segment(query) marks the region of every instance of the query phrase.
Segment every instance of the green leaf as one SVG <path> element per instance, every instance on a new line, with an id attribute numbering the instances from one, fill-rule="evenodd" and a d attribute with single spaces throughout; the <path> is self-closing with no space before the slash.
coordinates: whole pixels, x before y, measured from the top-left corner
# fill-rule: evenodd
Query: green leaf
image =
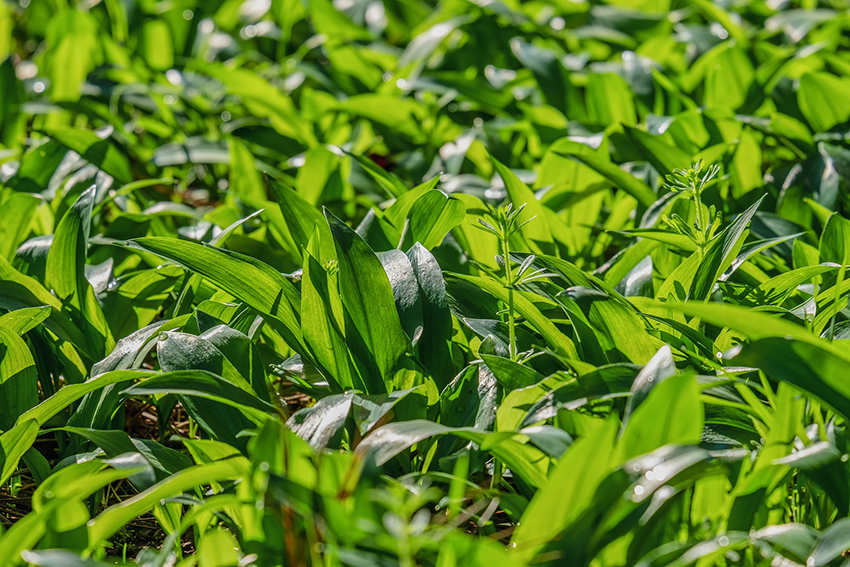
<path id="1" fill-rule="evenodd" d="M 684 169 L 691 165 L 693 161 L 690 155 L 678 147 L 667 143 L 661 136 L 657 136 L 636 128 L 626 126 L 623 130 L 629 140 L 633 143 L 645 159 L 663 176 L 672 174 L 675 169 Z"/>
<path id="2" fill-rule="evenodd" d="M 4 200 L 4 192 L 0 192 L 0 242 L 0 256 L 8 260 L 12 260 L 18 247 L 26 238 L 29 233 L 35 211 L 41 201 L 37 196 L 21 193 L 11 193 Z"/>
<path id="3" fill-rule="evenodd" d="M 349 415 L 354 393 L 349 391 L 344 393 L 325 397 L 318 401 L 312 406 L 299 410 L 292 415 L 287 422 L 287 427 L 309 443 L 312 448 L 318 451 L 327 447 L 332 438 L 340 429 Z"/>
<path id="4" fill-rule="evenodd" d="M 336 109 L 349 114 L 365 118 L 400 134 L 405 137 L 416 138 L 420 136 L 422 130 L 420 125 L 425 116 L 424 107 L 409 98 L 398 98 L 389 94 L 369 93 L 367 94 L 357 94 L 337 103 Z"/>
<path id="5" fill-rule="evenodd" d="M 298 193 L 308 204 L 315 205 L 346 198 L 348 189 L 346 179 L 348 173 L 347 160 L 328 148 L 319 146 L 308 150 L 304 156 L 304 164 L 299 168 L 295 185 L 298 189 Z"/>
<path id="6" fill-rule="evenodd" d="M 821 235 L 819 246 L 820 262 L 831 262 L 845 266 L 850 265 L 850 221 L 844 218 L 839 213 L 833 213 L 829 218 L 825 226 Z"/>
<path id="7" fill-rule="evenodd" d="M 160 71 L 164 71 L 173 67 L 174 61 L 174 47 L 172 42 L 172 38 L 169 26 L 166 21 L 159 19 L 150 19 L 144 22 L 141 32 L 141 40 L 144 58 L 147 65 L 153 69 Z"/>
<path id="8" fill-rule="evenodd" d="M 164 499 L 175 497 L 190 489 L 213 482 L 219 482 L 238 479 L 248 471 L 248 460 L 240 457 L 235 457 L 229 459 L 195 466 L 185 469 L 158 483 L 149 489 L 106 509 L 88 523 L 89 545 L 96 545 L 114 535 L 126 524 L 138 516 L 152 509 Z"/>
<path id="9" fill-rule="evenodd" d="M 824 274 L 837 270 L 837 266 L 819 265 L 813 265 L 799 268 L 780 274 L 763 282 L 748 292 L 747 298 L 755 305 L 768 305 L 772 304 L 779 305 L 788 297 L 798 290 L 799 286 L 815 279 Z"/>
<path id="10" fill-rule="evenodd" d="M 13 330 L 0 326 L 0 429 L 7 430 L 14 424 L 17 417 L 37 404 L 39 399 L 38 390 L 38 375 L 33 357 L 25 341 Z"/>
<path id="11" fill-rule="evenodd" d="M 628 126 L 635 126 L 637 119 L 634 102 L 634 96 L 623 78 L 613 73 L 594 73 L 589 76 L 586 93 L 588 116 L 589 121 L 595 124 L 607 126 L 613 124 L 622 124 Z"/>
<path id="12" fill-rule="evenodd" d="M 762 197 L 739 216 L 713 240 L 709 249 L 697 268 L 688 296 L 694 299 L 704 299 L 710 295 L 716 282 L 720 277 L 731 265 L 743 245 L 749 223 L 764 198 Z"/>
<path id="13" fill-rule="evenodd" d="M 394 249 L 382 252 L 377 255 L 389 279 L 393 292 L 396 307 L 401 325 L 412 345 L 417 345 L 423 331 L 423 312 L 418 283 L 408 256 L 398 249 Z"/>
<path id="14" fill-rule="evenodd" d="M 79 384 L 72 384 L 64 386 L 55 394 L 49 397 L 33 408 L 19 416 L 17 423 L 19 425 L 29 420 L 35 421 L 39 426 L 43 426 L 47 421 L 75 401 L 90 393 L 110 385 L 141 378 L 145 378 L 156 375 L 150 371 L 138 370 L 117 370 L 99 375 Z"/>
<path id="15" fill-rule="evenodd" d="M 256 397 L 249 383 L 235 372 L 232 366 L 214 346 L 203 338 L 183 333 L 169 332 L 160 335 L 157 347 L 159 363 L 166 375 L 157 377 L 160 382 L 145 383 L 135 386 L 141 388 L 140 393 L 168 394 L 177 395 L 188 413 L 207 432 L 215 439 L 227 442 L 244 449 L 247 441 L 239 438 L 240 431 L 252 428 L 251 420 L 256 421 L 263 418 L 255 411 L 247 411 L 242 407 L 271 410 L 271 406 Z M 196 374 L 188 373 L 174 375 L 173 372 L 195 370 Z M 132 395 L 137 392 L 131 388 L 124 393 Z"/>
<path id="16" fill-rule="evenodd" d="M 358 155 L 349 153 L 348 155 L 372 178 L 385 193 L 389 198 L 400 198 L 409 191 L 408 187 L 394 174 L 380 167 L 373 161 L 365 157 Z"/>
<path id="17" fill-rule="evenodd" d="M 274 129 L 282 135 L 299 141 L 307 145 L 312 145 L 317 142 L 311 127 L 298 113 L 291 98 L 282 91 L 268 82 L 263 76 L 248 69 L 228 67 L 219 62 L 205 63 L 199 60 L 194 62 L 199 71 L 221 82 L 231 95 L 240 97 L 250 113 L 258 117 L 267 118 Z"/>
<path id="18" fill-rule="evenodd" d="M 745 49 L 731 42 L 723 42 L 705 55 L 706 63 L 705 88 L 705 102 L 708 107 L 735 110 L 739 109 L 746 102 L 755 77 L 753 66 Z"/>
<path id="19" fill-rule="evenodd" d="M 442 389 L 453 378 L 454 370 L 451 356 L 452 320 L 449 308 L 445 281 L 437 260 L 423 245 L 415 244 L 407 253 L 419 290 L 419 295 L 422 301 L 423 325 L 422 333 L 416 346 L 423 365 L 427 368 L 438 387 Z"/>
<path id="20" fill-rule="evenodd" d="M 815 132 L 823 132 L 850 119 L 850 80 L 836 77 L 826 73 L 806 73 L 800 79 L 800 85 L 797 95 L 800 109 Z"/>
<path id="21" fill-rule="evenodd" d="M 650 335 L 647 331 L 646 325 L 632 306 L 609 294 L 580 286 L 574 286 L 562 292 L 559 297 L 565 304 L 572 300 L 586 316 L 588 321 L 593 327 L 600 345 L 605 350 L 609 360 L 614 361 L 626 360 L 640 364 L 646 363 L 656 352 L 660 346 L 659 341 Z"/>
<path id="22" fill-rule="evenodd" d="M 425 420 L 413 420 L 404 422 L 392 423 L 379 428 L 372 433 L 358 446 L 357 453 L 361 455 L 368 455 L 379 467 L 406 448 L 435 435 L 449 434 L 480 444 L 482 450 L 488 451 L 508 465 L 513 472 L 524 481 L 535 487 L 539 487 L 546 483 L 545 471 L 548 467 L 548 458 L 541 451 L 513 439 L 515 433 L 488 433 L 472 428 L 453 428 Z"/>
<path id="23" fill-rule="evenodd" d="M 657 197 L 650 187 L 630 174 L 622 170 L 618 166 L 595 155 L 592 150 L 583 144 L 567 140 L 559 140 L 557 146 L 553 146 L 550 151 L 573 159 L 589 167 L 607 179 L 616 187 L 624 191 L 636 199 L 645 207 L 649 207 L 655 203 Z"/>
<path id="24" fill-rule="evenodd" d="M 291 282 L 270 266 L 254 258 L 208 245 L 161 237 L 144 237 L 130 241 L 130 245 L 172 260 L 203 276 L 260 312 L 270 316 L 279 323 L 275 328 L 282 333 L 289 346 L 302 353 L 304 349 L 300 325 L 300 295 Z"/>
<path id="25" fill-rule="evenodd" d="M 45 278 L 47 284 L 65 305 L 65 309 L 79 326 L 86 331 L 88 352 L 104 355 L 114 346 L 114 341 L 91 285 L 85 277 L 85 269 L 92 208 L 96 188 L 93 186 L 86 190 L 62 218 L 55 232 L 46 263 Z"/>
<path id="26" fill-rule="evenodd" d="M 0 316 L 0 327 L 21 336 L 25 334 L 43 322 L 51 313 L 51 306 L 41 306 L 14 310 Z"/>
<path id="27" fill-rule="evenodd" d="M 584 120 L 586 116 L 584 102 L 571 82 L 569 73 L 564 65 L 558 59 L 554 52 L 524 41 L 519 38 L 513 38 L 510 43 L 511 50 L 523 66 L 531 70 L 547 103 L 556 108 L 563 114 L 573 120 Z"/>
<path id="28" fill-rule="evenodd" d="M 302 254 L 307 245 L 314 230 L 318 230 L 321 237 L 319 241 L 321 253 L 319 257 L 326 261 L 330 261 L 336 259 L 336 254 L 333 244 L 333 240 L 326 221 L 315 207 L 306 201 L 290 187 L 269 177 L 269 183 L 275 195 L 287 226 L 295 242 Z"/>
<path id="29" fill-rule="evenodd" d="M 689 302 L 683 303 L 669 301 L 661 304 L 665 307 L 700 319 L 704 322 L 720 327 L 727 327 L 740 333 L 750 340 L 775 337 L 789 337 L 827 350 L 850 363 L 850 354 L 846 353 L 841 347 L 828 343 L 808 331 L 803 327 L 778 318 L 765 313 L 730 304 Z"/>
<path id="30" fill-rule="evenodd" d="M 614 468 L 614 444 L 617 430 L 616 421 L 609 419 L 574 443 L 557 463 L 545 485 L 534 495 L 511 538 L 511 545 L 515 548 L 514 553 L 527 560 L 534 556 L 537 550 L 560 533 L 590 505 L 595 492 L 603 480 Z"/>
<path id="31" fill-rule="evenodd" d="M 536 306 L 521 293 L 514 293 L 514 305 L 517 312 L 526 319 L 532 328 L 541 334 L 551 348 L 563 356 L 574 360 L 578 357 L 575 345 L 572 340 L 563 333 L 546 317 L 540 311 Z M 507 303 L 508 297 L 507 290 L 500 284 L 488 278 L 458 274 L 447 274 L 449 280 L 454 279 L 469 283 L 483 290 L 502 301 Z"/>
<path id="32" fill-rule="evenodd" d="M 250 416 L 256 421 L 262 422 L 271 413 L 275 413 L 276 409 L 271 404 L 267 403 L 237 387 L 224 379 L 204 370 L 174 371 L 156 375 L 127 389 L 124 393 L 128 395 L 139 395 L 172 394 L 197 397 L 216 401 L 236 408 Z"/>
<path id="33" fill-rule="evenodd" d="M 653 388 L 657 387 L 659 383 L 675 375 L 677 371 L 670 346 L 665 345 L 647 362 L 636 377 L 630 391 L 631 393 L 624 412 L 623 423 L 627 424 L 631 415 L 647 397 Z"/>
<path id="34" fill-rule="evenodd" d="M 623 430 L 619 446 L 619 451 L 623 460 L 647 453 L 668 444 L 698 444 L 702 435 L 704 419 L 699 387 L 693 375 L 684 374 L 670 377 L 653 387 L 644 402 L 635 409 Z"/>
<path id="35" fill-rule="evenodd" d="M 333 388 L 338 392 L 355 386 L 355 381 L 359 382 L 359 377 L 352 365 L 342 329 L 344 325 L 342 304 L 334 279 L 330 277 L 314 255 L 319 253 L 321 246 L 319 242 L 321 235 L 316 227 L 304 255 L 301 290 L 302 294 L 301 306 L 304 338 L 316 361 L 329 375 Z"/>
<path id="36" fill-rule="evenodd" d="M 850 544 L 850 518 L 844 518 L 838 520 L 821 533 L 814 545 L 808 558 L 805 564 L 811 567 L 819 567 L 825 565 L 842 556 Z"/>
<path id="37" fill-rule="evenodd" d="M 398 360 L 409 349 L 409 342 L 400 323 L 390 282 L 379 259 L 358 234 L 326 209 L 325 214 L 334 238 L 338 258 L 340 293 L 345 314 L 345 338 L 353 354 L 365 367 L 364 384 L 368 393 L 379 393 L 386 390 L 385 382 L 390 379 L 390 372 Z"/>
<path id="38" fill-rule="evenodd" d="M 44 134 L 68 149 L 78 153 L 82 158 L 111 176 L 119 183 L 126 184 L 134 180 L 129 159 L 115 145 L 110 138 L 101 138 L 95 132 L 72 128 L 53 128 L 43 130 Z"/>
<path id="39" fill-rule="evenodd" d="M 528 387 L 539 382 L 544 378 L 538 372 L 526 365 L 522 365 L 507 358 L 492 355 L 482 354 L 481 357 L 502 387 L 508 392 L 513 390 Z"/>
<path id="40" fill-rule="evenodd" d="M 526 224 L 519 230 L 534 253 L 554 254 L 554 243 L 542 206 L 534 194 L 512 171 L 495 159 L 492 159 L 495 167 L 503 181 L 510 200 L 513 204 L 515 209 L 525 205 L 523 209 L 518 216 L 518 225 Z"/>
<path id="41" fill-rule="evenodd" d="M 401 194 L 395 200 L 384 212 L 384 219 L 401 231 L 405 221 L 408 218 L 410 210 L 415 203 L 424 195 L 435 189 L 440 180 L 440 176 L 436 176 L 416 187 Z"/>
<path id="42" fill-rule="evenodd" d="M 413 242 L 418 243 L 429 250 L 441 244 L 446 235 L 455 227 L 461 223 L 465 217 L 466 212 L 465 205 L 457 199 L 451 197 L 438 190 L 432 190 L 419 197 L 411 208 L 408 215 L 409 221 L 409 233 Z"/>
<path id="43" fill-rule="evenodd" d="M 19 420 L 19 424 L 0 435 L 0 471 L 0 483 L 5 483 L 12 475 L 17 470 L 18 464 L 21 458 L 34 442 L 38 433 L 39 425 L 34 419 L 27 419 L 25 420 Z"/>
<path id="44" fill-rule="evenodd" d="M 6 184 L 17 191 L 29 193 L 44 193 L 52 196 L 50 181 L 55 171 L 67 154 L 67 149 L 52 139 L 40 145 L 32 147 L 22 156 L 20 166 L 14 176 Z"/>
<path id="45" fill-rule="evenodd" d="M 850 386 L 845 378 L 844 370 L 850 359 L 843 350 L 836 351 L 832 344 L 817 338 L 811 342 L 805 342 L 796 338 L 778 336 L 761 338 L 743 346 L 730 357 L 735 363 L 759 368 L 770 378 L 789 383 L 815 397 L 847 419 L 850 415 Z M 845 355 L 840 357 L 839 352 Z"/>
<path id="46" fill-rule="evenodd" d="M 107 567 L 108 564 L 90 559 L 83 559 L 77 552 L 57 549 L 52 550 L 34 551 L 24 551 L 20 556 L 29 564 L 38 567 Z"/>
<path id="47" fill-rule="evenodd" d="M 204 532 L 198 542 L 198 560 L 200 565 L 219 566 L 238 564 L 241 555 L 238 550 L 239 544 L 233 534 L 229 531 L 222 528 L 214 528 Z"/>
<path id="48" fill-rule="evenodd" d="M 230 160 L 230 172 L 228 189 L 237 194 L 241 200 L 254 206 L 266 200 L 266 193 L 262 178 L 257 168 L 253 154 L 238 138 L 232 138 L 228 141 Z"/>
<path id="49" fill-rule="evenodd" d="M 80 99 L 83 84 L 89 71 L 94 68 L 99 35 L 97 21 L 86 11 L 76 9 L 60 10 L 55 17 L 50 18 L 47 28 L 46 40 L 51 47 L 47 61 L 53 100 L 62 101 L 76 101 Z"/>
<path id="50" fill-rule="evenodd" d="M 219 351 L 238 373 L 239 377 L 228 374 L 221 375 L 233 383 L 242 387 L 248 386 L 259 398 L 266 402 L 270 401 L 264 366 L 257 347 L 247 335 L 229 326 L 221 324 L 211 328 L 203 332 L 200 337 L 210 343 Z"/>

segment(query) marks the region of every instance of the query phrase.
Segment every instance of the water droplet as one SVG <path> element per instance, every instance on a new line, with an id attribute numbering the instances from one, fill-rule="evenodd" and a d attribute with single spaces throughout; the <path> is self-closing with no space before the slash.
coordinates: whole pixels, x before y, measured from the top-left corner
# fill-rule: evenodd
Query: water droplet
<path id="1" fill-rule="evenodd" d="M 648 480 L 654 480 L 655 477 L 653 471 L 647 471 L 645 475 Z"/>
<path id="2" fill-rule="evenodd" d="M 194 14 L 192 10 L 184 10 L 182 15 L 185 20 L 191 20 L 194 16 Z"/>
<path id="3" fill-rule="evenodd" d="M 729 541 L 728 537 L 724 536 L 721 536 L 718 540 L 719 545 L 724 547 L 728 545 Z"/>
<path id="4" fill-rule="evenodd" d="M 639 485 L 635 487 L 634 491 L 635 495 L 640 496 L 644 494 L 645 490 L 646 489 L 642 486 Z"/>

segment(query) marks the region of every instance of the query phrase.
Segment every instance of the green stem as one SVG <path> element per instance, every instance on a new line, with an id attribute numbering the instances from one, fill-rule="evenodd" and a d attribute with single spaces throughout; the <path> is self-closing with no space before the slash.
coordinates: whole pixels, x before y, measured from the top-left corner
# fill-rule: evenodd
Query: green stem
<path id="1" fill-rule="evenodd" d="M 510 253 L 509 236 L 505 235 L 502 242 L 504 255 L 505 269 L 505 278 L 507 283 L 508 295 L 508 316 L 509 338 L 509 356 L 512 361 L 516 361 L 517 357 L 516 341 L 515 336 L 515 322 L 514 303 L 513 276 L 511 266 Z"/>
<path id="2" fill-rule="evenodd" d="M 493 475 L 491 478 L 491 482 L 490 486 L 491 490 L 497 490 L 501 482 L 502 472 L 502 464 L 498 458 L 494 457 L 493 464 Z"/>
<path id="3" fill-rule="evenodd" d="M 705 254 L 705 246 L 706 234 L 702 217 L 701 191 L 696 187 L 694 187 L 694 200 L 696 207 L 696 225 L 697 233 L 701 236 L 698 244 L 699 258 L 701 264 Z"/>
<path id="4" fill-rule="evenodd" d="M 843 264 L 839 269 L 838 275 L 835 287 L 834 306 L 836 310 L 831 319 L 829 336 L 830 340 L 834 340 L 835 323 L 838 312 L 840 311 L 839 306 L 839 302 L 841 295 L 841 288 L 845 275 L 845 267 Z"/>

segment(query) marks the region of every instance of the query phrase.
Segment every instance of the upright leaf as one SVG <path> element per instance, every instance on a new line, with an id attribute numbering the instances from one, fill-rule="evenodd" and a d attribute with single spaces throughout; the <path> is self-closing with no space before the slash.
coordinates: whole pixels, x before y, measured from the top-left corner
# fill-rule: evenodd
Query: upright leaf
<path id="1" fill-rule="evenodd" d="M 365 366 L 366 374 L 363 378 L 368 393 L 379 393 L 386 390 L 385 381 L 390 380 L 390 372 L 398 360 L 408 350 L 409 342 L 400 323 L 390 282 L 380 260 L 358 234 L 326 209 L 325 214 L 333 235 L 337 253 L 339 271 L 340 293 L 345 313 L 345 338 L 352 352 Z"/>
<path id="2" fill-rule="evenodd" d="M 91 285 L 86 278 L 85 270 L 92 209 L 96 188 L 93 186 L 86 190 L 62 218 L 56 230 L 47 258 L 45 278 L 48 285 L 64 304 L 64 309 L 81 328 L 85 329 L 90 352 L 105 355 L 115 344 Z"/>

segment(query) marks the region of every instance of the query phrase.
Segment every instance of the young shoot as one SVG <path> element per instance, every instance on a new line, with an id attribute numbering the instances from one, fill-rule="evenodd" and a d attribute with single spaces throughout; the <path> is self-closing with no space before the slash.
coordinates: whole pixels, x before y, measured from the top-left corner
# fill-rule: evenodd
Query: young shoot
<path id="1" fill-rule="evenodd" d="M 674 170 L 672 175 L 667 176 L 665 186 L 674 192 L 687 193 L 694 202 L 696 213 L 695 223 L 690 224 L 677 214 L 673 214 L 672 217 L 663 217 L 664 222 L 675 231 L 688 237 L 695 245 L 699 253 L 699 259 L 703 258 L 708 245 L 714 237 L 721 223 L 721 218 L 713 205 L 705 212 L 702 203 L 702 195 L 705 189 L 718 174 L 720 170 L 719 165 L 710 165 L 703 174 L 703 160 L 698 161 L 687 169 L 680 169 Z"/>
<path id="2" fill-rule="evenodd" d="M 503 283 L 508 292 L 507 311 L 507 321 L 509 332 L 509 356 L 511 360 L 518 361 L 518 356 L 516 342 L 516 316 L 514 306 L 514 290 L 520 286 L 534 281 L 552 276 L 543 269 L 530 269 L 536 258 L 534 254 L 528 255 L 515 269 L 510 254 L 510 240 L 513 235 L 536 217 L 532 217 L 523 222 L 519 222 L 519 217 L 526 204 L 514 209 L 513 203 L 497 208 L 490 206 L 488 212 L 484 215 L 490 220 L 479 219 L 479 228 L 494 235 L 498 238 L 502 254 L 496 257 L 497 263 L 503 267 Z"/>

